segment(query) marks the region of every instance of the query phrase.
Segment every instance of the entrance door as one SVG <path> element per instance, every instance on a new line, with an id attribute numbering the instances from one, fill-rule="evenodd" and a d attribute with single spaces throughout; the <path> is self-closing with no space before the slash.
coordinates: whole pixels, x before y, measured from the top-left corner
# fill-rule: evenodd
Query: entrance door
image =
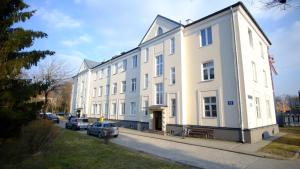
<path id="1" fill-rule="evenodd" d="M 154 114 L 154 126 L 155 124 L 154 129 L 156 130 L 160 130 L 161 132 L 162 128 L 162 112 L 160 111 L 155 111 Z"/>

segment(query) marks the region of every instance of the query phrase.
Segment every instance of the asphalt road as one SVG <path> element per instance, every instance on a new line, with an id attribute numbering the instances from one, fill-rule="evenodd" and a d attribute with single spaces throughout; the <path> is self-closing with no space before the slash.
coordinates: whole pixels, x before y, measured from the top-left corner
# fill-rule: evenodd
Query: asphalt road
<path id="1" fill-rule="evenodd" d="M 198 146 L 190 145 L 164 140 L 135 135 L 128 133 L 124 133 L 120 132 L 119 137 L 111 139 L 111 142 L 139 151 L 141 151 L 170 160 L 178 162 L 201 168 L 216 169 L 234 168 L 255 169 L 300 169 L 300 160 L 278 160 L 252 156 L 244 154 L 240 154 L 232 152 L 224 151 L 211 148 L 207 148 Z M 83 134 L 87 134 L 85 130 L 77 131 Z M 59 126 L 64 127 L 64 122 L 61 122 Z"/>

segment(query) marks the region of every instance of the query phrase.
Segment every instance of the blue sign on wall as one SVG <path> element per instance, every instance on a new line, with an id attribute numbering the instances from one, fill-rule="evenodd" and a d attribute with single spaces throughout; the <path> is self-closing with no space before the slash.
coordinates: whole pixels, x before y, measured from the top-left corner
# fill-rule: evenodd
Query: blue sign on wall
<path id="1" fill-rule="evenodd" d="M 228 105 L 234 105 L 234 101 L 228 101 Z"/>

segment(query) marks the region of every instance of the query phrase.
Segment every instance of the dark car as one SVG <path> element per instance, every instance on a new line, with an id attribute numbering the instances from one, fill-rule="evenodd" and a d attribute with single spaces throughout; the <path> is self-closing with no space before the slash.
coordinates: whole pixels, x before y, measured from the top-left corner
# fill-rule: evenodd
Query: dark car
<path id="1" fill-rule="evenodd" d="M 65 114 L 65 112 L 58 112 L 57 115 L 60 116 L 64 116 Z"/>
<path id="2" fill-rule="evenodd" d="M 59 123 L 59 119 L 56 115 L 52 114 L 46 114 L 48 120 L 52 121 L 56 123 Z"/>
<path id="3" fill-rule="evenodd" d="M 88 125 L 89 127 L 89 122 L 87 118 L 82 118 L 70 117 L 68 121 L 67 123 L 66 121 L 65 128 L 68 129 L 78 130 L 83 129 L 87 129 Z"/>
<path id="4" fill-rule="evenodd" d="M 87 128 L 87 134 L 90 135 L 94 135 L 100 137 L 100 138 L 106 136 L 108 131 L 110 131 L 112 136 L 117 137 L 119 133 L 119 130 L 116 124 L 116 123 L 108 121 L 103 121 L 105 122 L 96 122 L 91 125 Z"/>

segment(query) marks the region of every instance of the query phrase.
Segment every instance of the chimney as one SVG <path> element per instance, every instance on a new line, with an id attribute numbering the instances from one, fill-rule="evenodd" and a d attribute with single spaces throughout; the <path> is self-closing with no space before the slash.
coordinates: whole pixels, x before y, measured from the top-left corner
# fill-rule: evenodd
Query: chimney
<path id="1" fill-rule="evenodd" d="M 192 21 L 191 19 L 186 19 L 186 24 L 190 24 Z"/>

